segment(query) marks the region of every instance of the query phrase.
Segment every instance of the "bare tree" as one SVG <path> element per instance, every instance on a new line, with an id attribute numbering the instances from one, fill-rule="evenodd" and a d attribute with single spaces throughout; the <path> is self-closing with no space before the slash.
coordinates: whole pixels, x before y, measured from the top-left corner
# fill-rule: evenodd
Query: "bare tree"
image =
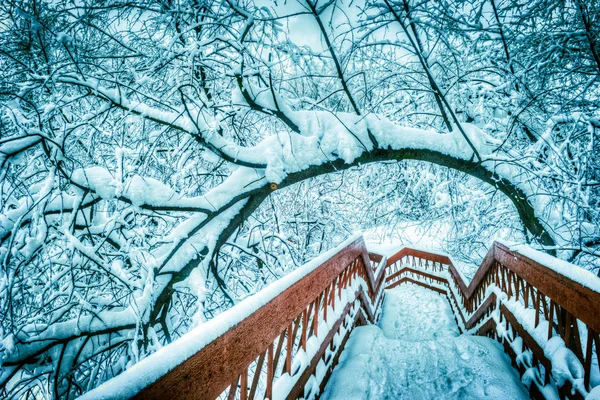
<path id="1" fill-rule="evenodd" d="M 369 1 L 359 2 L 300 0 L 283 5 L 257 4 L 251 1 L 37 1 L 5 1 L 0 7 L 1 118 L 0 145 L 0 191 L 1 395 L 9 397 L 73 398 L 126 369 L 137 361 L 346 236 L 355 224 L 394 226 L 399 220 L 451 220 L 456 224 L 454 242 L 484 246 L 477 236 L 511 228 L 534 245 L 597 269 L 598 228 L 599 82 L 597 5 L 584 2 L 448 1 Z M 460 229 L 477 220 L 477 229 Z"/>

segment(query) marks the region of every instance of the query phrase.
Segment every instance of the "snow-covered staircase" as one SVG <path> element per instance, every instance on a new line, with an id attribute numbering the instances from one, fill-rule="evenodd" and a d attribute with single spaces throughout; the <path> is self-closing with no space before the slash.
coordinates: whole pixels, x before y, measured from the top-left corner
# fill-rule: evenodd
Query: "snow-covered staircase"
<path id="1" fill-rule="evenodd" d="M 321 398 L 331 400 L 418 399 L 525 399 L 530 396 L 520 381 L 517 371 L 512 368 L 510 359 L 495 340 L 485 337 L 460 334 L 451 309 L 445 298 L 435 292 L 413 284 L 406 284 L 387 291 L 383 306 L 382 316 L 378 324 L 357 327 L 352 334 L 329 381 Z"/>
<path id="2" fill-rule="evenodd" d="M 362 237 L 356 236 L 329 251 L 150 356 L 115 378 L 83 396 L 87 399 L 253 399 L 338 398 L 453 398 L 495 398 L 500 384 L 506 399 L 523 397 L 522 387 L 516 380 L 518 375 L 532 398 L 600 399 L 600 374 L 598 362 L 600 345 L 600 279 L 587 271 L 526 247 L 512 248 L 495 242 L 472 280 L 467 283 L 447 256 L 408 248 L 404 248 L 389 257 L 368 252 Z M 499 341 L 515 368 L 514 372 L 507 370 L 507 356 L 500 354 L 491 339 Z"/>

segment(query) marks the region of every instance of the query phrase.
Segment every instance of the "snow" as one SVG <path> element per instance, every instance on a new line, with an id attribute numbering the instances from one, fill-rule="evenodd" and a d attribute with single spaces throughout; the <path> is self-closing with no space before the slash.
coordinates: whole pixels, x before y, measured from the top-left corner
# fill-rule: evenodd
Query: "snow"
<path id="1" fill-rule="evenodd" d="M 447 89 L 458 119 L 470 118 L 505 142 L 494 139 L 473 125 L 455 123 L 462 129 L 445 134 L 434 129 L 440 121 L 411 111 L 410 101 L 418 109 L 431 99 L 431 94 L 408 96 L 385 66 L 380 70 L 378 52 L 354 51 L 354 33 L 367 26 L 386 26 L 362 37 L 365 46 L 385 46 L 385 52 L 417 61 L 402 48 L 399 24 L 388 24 L 378 1 L 364 7 L 348 2 L 321 2 L 318 13 L 333 41 L 331 48 L 324 47 L 323 34 L 300 2 L 245 2 L 251 13 L 233 2 L 217 9 L 216 18 L 235 10 L 230 29 L 210 29 L 203 38 L 181 44 L 171 32 L 161 33 L 168 19 L 142 17 L 139 22 L 94 27 L 114 33 L 115 52 L 107 60 L 87 65 L 86 77 L 63 67 L 49 77 L 23 69 L 25 75 L 6 73 L 16 78 L 2 115 L 8 124 L 0 136 L 0 156 L 1 171 L 0 260 L 0 288 L 17 308 L 8 324 L 14 332 L 32 332 L 32 336 L 15 336 L 15 353 L 28 354 L 27 341 L 56 348 L 29 359 L 14 355 L 20 370 L 35 371 L 39 362 L 56 359 L 54 352 L 82 329 L 101 329 L 84 318 L 79 325 L 79 303 L 86 316 L 96 304 L 108 306 L 111 297 L 128 312 L 101 314 L 110 326 L 142 326 L 160 294 L 172 294 L 167 316 L 174 338 L 189 330 L 188 307 L 198 315 L 224 305 L 186 299 L 211 282 L 208 262 L 226 254 L 215 254 L 215 243 L 249 215 L 240 215 L 249 197 L 267 196 L 270 182 L 288 184 L 319 171 L 315 166 L 342 167 L 398 155 L 390 150 L 423 149 L 405 152 L 408 157 L 422 157 L 452 167 L 472 159 L 473 152 L 461 132 L 467 136 L 482 157 L 481 172 L 512 182 L 517 196 L 531 200 L 537 215 L 557 242 L 557 249 L 569 248 L 599 235 L 596 225 L 580 223 L 581 215 L 597 225 L 598 220 L 593 197 L 595 181 L 588 181 L 588 172 L 598 168 L 591 155 L 598 126 L 598 112 L 540 107 L 521 110 L 523 96 L 512 91 L 512 81 L 478 69 L 478 81 L 465 81 Z M 90 36 L 73 32 L 62 23 L 44 28 L 53 34 L 57 65 L 69 65 L 71 55 Z M 599 293 L 600 281 L 594 275 L 526 248 L 519 250 Z M 337 111 L 349 108 L 330 67 L 334 48 L 338 53 L 351 98 L 354 93 L 362 108 L 364 92 L 370 95 L 361 116 Z M 182 84 L 200 54 L 210 76 L 211 95 Z M 237 87 L 230 96 L 231 72 L 244 74 L 244 87 L 270 117 L 236 105 L 245 101 Z M 62 166 L 71 175 L 82 190 L 75 190 L 63 176 L 48 180 L 47 192 L 38 181 L 52 165 Z M 95 261 L 88 269 L 94 280 L 82 286 L 77 275 L 67 283 L 63 270 L 88 272 L 82 258 Z M 524 120 L 540 139 L 536 145 L 521 144 L 518 127 Z M 59 370 L 56 374 L 35 372 L 48 390 L 67 381 Z M 59 320 L 61 337 L 35 336 L 50 321 Z M 206 164 L 228 162 L 212 171 L 194 168 L 202 146 Z M 297 124 L 299 133 L 289 132 L 273 114 L 275 109 Z M 446 208 L 450 199 L 445 188 L 435 194 L 435 208 Z M 117 353 L 112 335 L 96 338 L 107 341 L 105 361 Z M 106 289 L 107 297 L 96 297 L 102 282 L 116 279 L 123 283 Z M 329 221 L 318 215 L 319 222 L 326 222 L 321 242 L 326 245 L 333 230 Z M 17 10 L 34 32 L 43 28 L 32 16 Z M 251 284 L 243 293 L 252 292 L 260 284 L 260 274 L 249 271 Z M 559 375 L 578 376 L 571 364 L 557 365 Z M 302 243 L 291 235 L 280 244 L 301 249 Z M 446 52 L 425 54 L 433 63 L 445 61 Z M 141 26 L 144 48 L 130 48 Z M 89 377 L 75 371 L 72 391 Z M 577 129 L 563 137 L 562 124 L 577 122 Z M 137 50 L 152 57 L 147 63 L 135 64 Z M 434 240 L 415 247 L 439 252 Z M 38 87 L 49 89 L 29 100 L 26 94 Z M 458 42 L 454 49 L 457 60 L 467 61 Z M 227 284 L 239 284 L 237 273 L 226 274 Z M 255 23 L 247 44 L 238 38 Z M 44 291 L 39 288 L 29 280 L 49 281 Z M 89 388 L 100 382 L 95 373 L 90 375 Z M 292 209 L 279 207 L 284 222 Z M 347 211 L 345 199 L 331 204 Z M 111 67 L 113 56 L 123 64 L 116 70 Z M 494 95 L 513 92 L 498 103 Z M 269 20 L 266 36 L 257 32 Z M 579 255 L 581 265 L 594 255 Z M 563 348 L 553 352 L 568 361 Z M 588 122 L 589 141 L 581 132 Z M 468 276 L 467 269 L 454 262 L 459 271 Z M 210 183 L 201 176 L 215 172 Z M 425 19 L 415 16 L 415 21 L 428 26 Z M 243 238 L 244 223 L 235 234 Z M 228 168 L 233 173 L 221 185 Z M 259 240 L 249 237 L 247 247 Z M 266 221 L 263 232 L 268 233 L 270 222 Z M 273 18 L 267 18 L 266 9 L 272 10 Z M 128 365 L 132 358 L 116 364 Z M 573 102 L 550 101 L 559 105 Z"/>
<path id="2" fill-rule="evenodd" d="M 120 375 L 106 382 L 95 389 L 83 395 L 80 399 L 86 400 L 97 399 L 118 399 L 131 397 L 190 357 L 271 300 L 285 290 L 321 265 L 341 250 L 359 238 L 360 233 L 352 236 L 336 247 L 322 254 L 254 295 L 247 298 L 233 307 L 198 327 L 134 365 Z M 340 306 L 342 302 L 338 302 Z"/>
<path id="3" fill-rule="evenodd" d="M 583 286 L 600 293 L 600 278 L 593 273 L 580 267 L 542 252 L 525 245 L 517 245 L 506 242 L 498 241 L 510 248 L 510 250 L 518 253 L 533 260 L 582 285 Z"/>
<path id="4" fill-rule="evenodd" d="M 585 400 L 600 400 L 600 386 L 599 386 L 595 388 L 586 396 Z"/>
<path id="5" fill-rule="evenodd" d="M 431 291 L 412 284 L 403 284 L 398 287 L 387 291 L 383 306 L 382 317 L 378 325 L 387 337 L 391 339 L 400 339 L 406 341 L 419 341 L 434 340 L 445 337 L 454 337 L 460 335 L 455 323 L 453 311 L 448 307 L 447 299 Z M 414 305 L 419 305 L 418 312 L 412 307 Z M 432 329 L 432 323 L 437 325 Z"/>
<path id="6" fill-rule="evenodd" d="M 322 399 L 429 399 L 436 398 L 453 399 L 478 398 L 501 399 L 528 399 L 528 394 L 519 380 L 517 372 L 511 367 L 508 356 L 504 354 L 499 344 L 488 338 L 469 336 L 459 336 L 452 313 L 445 298 L 431 291 L 408 283 L 387 291 L 382 318 L 378 325 L 359 327 L 354 330 L 323 394 Z"/>
<path id="7" fill-rule="evenodd" d="M 146 205 L 160 205 L 167 204 L 172 200 L 177 199 L 177 195 L 171 188 L 157 180 L 152 178 L 143 178 L 139 175 L 135 175 L 130 179 L 126 185 L 125 196 L 131 200 L 132 204 L 137 206 Z"/>
<path id="8" fill-rule="evenodd" d="M 575 382 L 579 380 L 581 384 L 583 383 L 584 369 L 580 361 L 574 353 L 569 349 L 565 347 L 565 344 L 561 337 L 555 336 L 549 340 L 544 348 L 544 352 L 551 361 L 552 365 L 552 375 L 560 387 L 567 381 Z"/>
<path id="9" fill-rule="evenodd" d="M 87 187 L 93 191 L 99 196 L 104 199 L 114 198 L 116 193 L 117 182 L 109 172 L 109 171 L 104 168 L 98 166 L 85 169 L 78 169 L 74 171 L 71 177 L 72 181 L 81 186 Z"/>
<path id="10" fill-rule="evenodd" d="M 60 43 L 65 44 L 65 45 L 70 43 L 73 39 L 71 36 L 64 32 L 58 32 L 56 35 L 56 40 Z"/>
<path id="11" fill-rule="evenodd" d="M 568 381 L 577 392 L 585 396 L 588 392 L 584 384 L 584 372 L 582 363 L 572 351 L 566 347 L 565 343 L 560 336 L 554 336 L 548 340 L 548 322 L 542 319 L 535 328 L 535 309 L 525 308 L 523 304 L 514 298 L 508 300 L 507 295 L 496 288 L 490 287 L 487 291 L 496 293 L 498 300 L 509 310 L 543 350 L 545 355 L 550 361 L 552 365 L 552 384 L 541 388 L 548 398 L 559 398 L 555 384 L 561 385 Z M 532 356 L 530 349 L 524 352 L 520 339 L 512 340 L 513 335 L 505 329 L 505 325 L 500 320 L 499 312 L 496 308 L 492 315 L 497 324 L 496 329 L 498 335 L 508 341 L 520 360 L 525 361 Z M 592 373 L 590 381 L 592 387 L 600 386 L 600 376 L 597 372 L 597 360 L 592 360 Z M 537 376 L 536 382 L 543 382 L 543 373 L 531 367 L 531 362 L 520 363 L 528 370 L 528 374 Z M 582 337 L 586 336 L 586 326 L 580 323 L 579 327 Z"/>

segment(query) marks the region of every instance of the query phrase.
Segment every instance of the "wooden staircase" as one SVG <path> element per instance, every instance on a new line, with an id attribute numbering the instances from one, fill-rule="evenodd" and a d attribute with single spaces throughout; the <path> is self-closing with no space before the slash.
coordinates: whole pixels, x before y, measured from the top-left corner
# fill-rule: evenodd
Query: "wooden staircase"
<path id="1" fill-rule="evenodd" d="M 598 362 L 600 346 L 600 292 L 585 286 L 564 274 L 500 243 L 494 243 L 471 282 L 467 283 L 447 256 L 405 247 L 389 258 L 368 251 L 361 236 L 350 241 L 318 266 L 310 268 L 306 274 L 300 274 L 258 308 L 158 379 L 146 386 L 133 397 L 139 399 L 276 399 L 317 398 L 324 388 L 354 327 L 377 322 L 385 290 L 409 281 L 445 295 L 450 304 L 461 333 L 483 335 L 499 340 L 513 361 L 513 365 L 522 374 L 527 373 L 531 398 L 544 398 L 546 390 L 552 390 L 562 398 L 583 399 L 599 379 Z M 554 337 L 560 337 L 567 353 L 575 356 L 583 368 L 582 376 L 566 377 L 553 371 L 553 356 L 543 351 L 547 341 Z M 111 394 L 101 386 L 85 396 L 91 398 L 112 398 Z M 120 385 L 135 381 L 136 375 L 127 371 L 118 377 Z M 151 356 L 141 363 L 157 362 Z"/>

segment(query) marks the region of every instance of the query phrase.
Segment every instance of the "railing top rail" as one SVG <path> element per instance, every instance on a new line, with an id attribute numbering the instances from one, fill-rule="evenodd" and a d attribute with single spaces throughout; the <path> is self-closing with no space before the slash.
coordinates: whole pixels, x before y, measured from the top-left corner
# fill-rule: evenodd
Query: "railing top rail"
<path id="1" fill-rule="evenodd" d="M 384 257 L 384 255 L 374 252 L 369 252 L 369 259 L 374 262 L 378 263 L 382 261 Z"/>
<path id="2" fill-rule="evenodd" d="M 565 266 L 566 262 L 548 255 L 532 258 L 537 254 L 535 250 L 527 251 L 523 248 L 513 250 L 505 244 L 498 242 L 494 242 L 479 268 L 469 283 L 465 282 L 449 257 L 421 250 L 404 247 L 388 259 L 388 266 L 406 256 L 412 256 L 448 265 L 448 270 L 454 277 L 463 295 L 468 299 L 475 295 L 478 289 L 495 262 L 502 264 L 521 278 L 536 288 L 543 294 L 559 304 L 595 331 L 600 333 L 600 279 L 590 272 L 572 264 L 572 268 L 576 269 L 577 273 L 569 273 Z M 563 268 L 554 268 L 548 265 L 553 262 L 560 264 Z M 544 264 L 539 262 L 543 258 Z"/>
<path id="3" fill-rule="evenodd" d="M 408 247 L 405 247 L 400 250 L 388 258 L 388 265 L 392 264 L 396 262 L 406 256 L 409 255 L 430 260 L 436 262 L 443 264 L 448 265 L 452 264 L 451 258 L 446 255 L 436 253 L 429 251 Z"/>

